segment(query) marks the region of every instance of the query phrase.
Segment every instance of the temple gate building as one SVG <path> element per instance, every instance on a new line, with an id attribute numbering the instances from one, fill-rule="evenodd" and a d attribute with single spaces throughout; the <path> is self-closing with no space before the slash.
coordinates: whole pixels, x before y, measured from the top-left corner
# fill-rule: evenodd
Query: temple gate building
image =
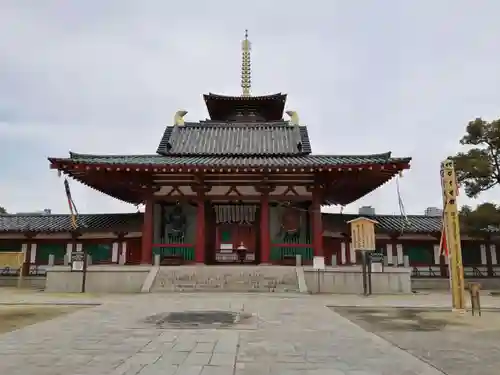
<path id="1" fill-rule="evenodd" d="M 203 96 L 209 115 L 208 119 L 197 122 L 185 122 L 186 110 L 176 112 L 173 126 L 167 126 L 154 155 L 92 155 L 71 153 L 69 158 L 50 158 L 51 167 L 103 193 L 129 203 L 145 205 L 144 221 L 142 230 L 141 263 L 151 263 L 153 254 L 160 254 L 162 260 L 203 263 L 239 262 L 237 248 L 246 249 L 244 263 L 278 263 L 299 253 L 306 262 L 323 254 L 323 226 L 321 212 L 321 205 L 346 205 L 362 197 L 390 179 L 404 169 L 409 169 L 410 158 L 393 158 L 389 152 L 373 155 L 313 155 L 307 127 L 300 122 L 296 111 L 288 110 L 289 121 L 284 119 L 287 95 L 281 93 L 263 96 L 251 96 L 250 91 L 250 42 L 246 38 L 242 44 L 242 94 L 238 96 L 226 96 L 210 93 Z"/>
<path id="2" fill-rule="evenodd" d="M 0 215 L 0 251 L 19 251 L 33 265 L 47 265 L 52 254 L 56 264 L 62 264 L 72 252 L 82 250 L 91 255 L 93 264 L 152 264 L 155 254 L 159 255 L 162 264 L 229 264 L 236 263 L 257 264 L 295 264 L 295 255 L 300 254 L 304 263 L 311 263 L 313 256 L 325 256 L 327 264 L 350 265 L 356 261 L 349 236 L 348 222 L 358 216 L 321 213 L 321 205 L 347 205 L 364 196 L 410 167 L 410 157 L 395 158 L 388 152 L 372 155 L 314 155 L 306 125 L 300 122 L 297 112 L 286 107 L 287 94 L 252 96 L 250 81 L 250 43 L 246 37 L 242 44 L 242 94 L 237 96 L 227 96 L 210 93 L 202 96 L 210 118 L 196 122 L 185 121 L 187 111 L 179 110 L 174 116 L 172 125 L 165 128 L 156 152 L 149 155 L 95 155 L 72 153 L 66 158 L 50 157 L 50 166 L 75 180 L 112 197 L 135 205 L 144 204 L 144 213 L 78 215 L 76 229 L 72 227 L 69 215 Z M 411 264 L 417 271 L 446 275 L 446 261 L 439 251 L 441 217 L 375 215 L 377 235 L 377 250 L 384 252 L 392 265 L 402 265 L 404 255 L 408 255 Z M 496 246 L 464 237 L 463 250 L 464 265 L 488 266 L 490 275 L 498 262 Z"/>

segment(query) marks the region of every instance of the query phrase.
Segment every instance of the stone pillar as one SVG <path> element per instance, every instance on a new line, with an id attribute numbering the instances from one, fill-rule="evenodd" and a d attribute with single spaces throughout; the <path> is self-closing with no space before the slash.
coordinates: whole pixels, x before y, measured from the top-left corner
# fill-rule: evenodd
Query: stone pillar
<path id="1" fill-rule="evenodd" d="M 387 264 L 390 265 L 394 264 L 393 257 L 393 244 L 391 243 L 387 243 L 386 246 L 386 250 Z"/>
<path id="2" fill-rule="evenodd" d="M 205 257 L 205 239 L 206 235 L 205 230 L 205 202 L 203 192 L 198 192 L 197 203 L 196 229 L 197 236 L 195 246 L 195 253 L 194 258 L 196 263 L 204 263 Z"/>
<path id="3" fill-rule="evenodd" d="M 340 252 L 341 250 L 340 264 L 342 264 L 343 265 L 347 263 L 347 249 L 346 242 L 342 241 L 341 243 Z"/>
<path id="4" fill-rule="evenodd" d="M 117 232 L 116 245 L 116 258 L 113 262 L 117 264 L 123 264 L 122 261 L 123 248 L 125 233 L 121 232 L 119 232 L 118 234 Z"/>
<path id="5" fill-rule="evenodd" d="M 297 254 L 296 257 L 296 267 L 301 267 L 302 265 L 302 256 L 299 254 Z"/>
<path id="6" fill-rule="evenodd" d="M 261 253 L 261 263 L 265 264 L 270 262 L 270 242 L 269 219 L 269 196 L 267 192 L 262 194 L 261 199 L 260 222 L 260 231 L 261 235 L 260 237 L 261 245 L 260 243 Z"/>
<path id="7" fill-rule="evenodd" d="M 337 255 L 335 254 L 333 254 L 331 258 L 331 266 L 333 267 L 337 266 Z"/>
<path id="8" fill-rule="evenodd" d="M 488 264 L 487 257 L 487 248 L 486 244 L 482 244 L 480 245 L 481 263 L 482 265 L 486 265 Z"/>
<path id="9" fill-rule="evenodd" d="M 409 268 L 410 266 L 410 262 L 409 257 L 408 255 L 404 255 L 403 258 L 403 265 L 405 268 Z"/>
<path id="10" fill-rule="evenodd" d="M 121 265 L 125 265 L 127 262 L 127 242 L 125 239 L 121 244 L 120 262 Z"/>
<path id="11" fill-rule="evenodd" d="M 323 256 L 323 231 L 321 211 L 321 197 L 320 192 L 315 188 L 312 193 L 312 197 L 313 201 L 311 205 L 312 226 L 313 240 L 313 246 L 314 256 Z"/>
<path id="12" fill-rule="evenodd" d="M 349 244 L 349 262 L 351 265 L 356 264 L 356 254 L 352 241 L 350 241 Z"/>
<path id="13" fill-rule="evenodd" d="M 144 219 L 142 231 L 141 258 L 141 264 L 152 264 L 152 255 L 153 233 L 154 215 L 153 211 L 154 205 L 154 201 L 152 197 L 148 197 L 145 202 L 145 206 Z"/>
<path id="14" fill-rule="evenodd" d="M 441 263 L 441 251 L 440 246 L 439 244 L 435 244 L 434 246 L 433 244 L 434 258 L 434 264 L 436 265 L 440 265 Z"/>
<path id="15" fill-rule="evenodd" d="M 492 265 L 497 265 L 498 263 L 497 255 L 496 250 L 496 245 L 494 244 L 490 244 L 490 248 L 491 260 Z"/>
<path id="16" fill-rule="evenodd" d="M 404 258 L 403 245 L 401 244 L 396 244 L 397 260 L 397 265 L 400 266 L 404 264 Z"/>
<path id="17" fill-rule="evenodd" d="M 66 249 L 65 262 L 67 262 L 68 263 L 64 265 L 71 265 L 71 256 L 73 248 L 73 242 L 71 242 L 66 244 Z"/>
<path id="18" fill-rule="evenodd" d="M 37 250 L 37 243 L 31 242 L 31 244 L 29 252 L 29 260 L 30 264 L 36 264 Z"/>
<path id="19" fill-rule="evenodd" d="M 111 263 L 118 263 L 119 261 L 119 246 L 120 248 L 119 242 L 114 242 L 113 241 L 112 246 Z"/>

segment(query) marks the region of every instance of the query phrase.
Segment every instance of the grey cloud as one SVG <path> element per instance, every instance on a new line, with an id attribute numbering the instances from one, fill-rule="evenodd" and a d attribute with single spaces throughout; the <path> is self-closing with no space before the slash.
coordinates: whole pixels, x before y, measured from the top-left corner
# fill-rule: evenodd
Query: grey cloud
<path id="1" fill-rule="evenodd" d="M 20 211 L 49 206 L 58 211 L 66 210 L 58 178 L 48 168 L 46 156 L 64 156 L 68 150 L 101 153 L 153 153 L 164 128 L 178 108 L 189 110 L 188 118 L 194 120 L 206 117 L 201 94 L 208 91 L 239 94 L 239 45 L 244 29 L 248 27 L 253 44 L 253 89 L 255 93 L 285 92 L 289 93 L 289 107 L 299 111 L 301 118 L 309 127 L 315 153 L 372 153 L 392 150 L 397 155 L 414 157 L 413 167 L 400 182 L 407 212 L 422 212 L 426 206 L 440 204 L 438 171 L 441 159 L 459 149 L 458 141 L 467 121 L 476 116 L 498 117 L 500 55 L 497 51 L 495 38 L 500 31 L 496 18 L 500 3 L 486 0 L 474 3 L 464 0 L 401 2 L 386 0 L 368 2 L 328 1 L 307 2 L 297 1 L 189 1 L 179 2 L 122 0 L 73 2 L 63 1 L 8 0 L 0 2 L 0 158 L 10 161 L 11 168 L 2 167 L 2 174 L 9 182 L 1 186 L 2 205 Z M 85 187 L 73 184 L 75 198 L 82 211 L 135 209 L 102 196 Z M 380 212 L 398 212 L 396 187 L 393 181 L 347 209 L 355 210 L 358 205 L 373 204 Z M 15 157 L 11 149 L 1 146 L 15 141 L 23 157 Z M 36 193 L 26 181 L 27 174 L 38 185 Z"/>

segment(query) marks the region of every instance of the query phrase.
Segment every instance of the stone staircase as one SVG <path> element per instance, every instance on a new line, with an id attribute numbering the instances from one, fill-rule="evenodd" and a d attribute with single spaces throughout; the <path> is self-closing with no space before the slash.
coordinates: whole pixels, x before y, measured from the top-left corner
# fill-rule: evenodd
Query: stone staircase
<path id="1" fill-rule="evenodd" d="M 215 292 L 219 291 L 226 292 L 298 292 L 299 290 L 296 270 L 295 267 L 276 266 L 241 266 L 184 266 L 160 267 L 160 268 L 152 285 L 151 292 Z"/>

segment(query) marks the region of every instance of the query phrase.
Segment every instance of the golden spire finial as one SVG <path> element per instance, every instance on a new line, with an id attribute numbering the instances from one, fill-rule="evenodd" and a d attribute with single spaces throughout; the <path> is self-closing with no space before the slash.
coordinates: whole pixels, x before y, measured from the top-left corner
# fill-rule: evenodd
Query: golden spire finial
<path id="1" fill-rule="evenodd" d="M 248 39 L 248 30 L 245 30 L 245 38 L 242 42 L 242 63 L 241 78 L 242 96 L 246 97 L 250 96 L 251 82 L 251 59 L 250 55 L 251 49 L 251 43 Z"/>

